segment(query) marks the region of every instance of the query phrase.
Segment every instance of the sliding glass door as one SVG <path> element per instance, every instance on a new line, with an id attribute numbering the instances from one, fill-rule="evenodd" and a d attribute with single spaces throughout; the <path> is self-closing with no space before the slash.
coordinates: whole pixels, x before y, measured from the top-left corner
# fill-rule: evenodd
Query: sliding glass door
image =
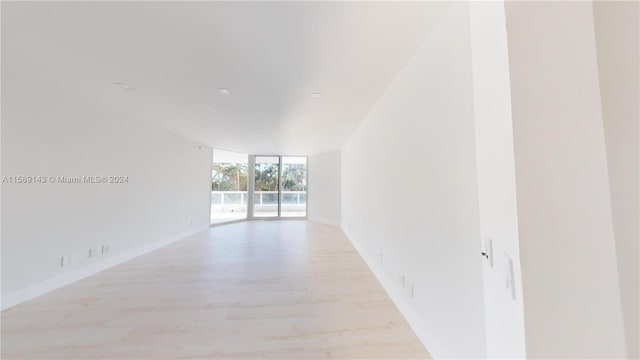
<path id="1" fill-rule="evenodd" d="M 281 217 L 306 217 L 307 175 L 307 157 L 301 157 L 283 156 L 282 159 L 281 203 Z"/>
<path id="2" fill-rule="evenodd" d="M 211 225 L 250 218 L 306 218 L 307 200 L 307 158 L 302 156 L 253 156 L 214 149 L 212 172 L 211 203 Z"/>
<path id="3" fill-rule="evenodd" d="M 307 157 L 281 156 L 256 156 L 254 170 L 254 190 L 253 217 L 257 218 L 274 217 L 306 217 L 307 180 Z"/>
<path id="4" fill-rule="evenodd" d="M 275 217 L 279 216 L 279 205 L 280 163 L 280 158 L 277 156 L 255 156 L 254 176 L 255 180 L 254 187 L 254 217 Z"/>
<path id="5" fill-rule="evenodd" d="M 248 155 L 215 149 L 213 153 L 212 176 L 211 199 L 211 224 L 247 219 L 248 201 Z"/>

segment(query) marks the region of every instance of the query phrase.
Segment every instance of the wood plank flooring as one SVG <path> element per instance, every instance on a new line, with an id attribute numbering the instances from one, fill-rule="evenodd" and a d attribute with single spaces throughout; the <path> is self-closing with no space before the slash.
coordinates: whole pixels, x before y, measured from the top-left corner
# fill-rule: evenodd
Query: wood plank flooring
<path id="1" fill-rule="evenodd" d="M 339 228 L 305 221 L 253 221 L 216 227 L 2 312 L 1 359 L 164 359 L 169 358 L 224 359 L 292 358 L 297 359 L 326 358 L 388 358 L 429 358 L 428 354 L 368 268 Z"/>

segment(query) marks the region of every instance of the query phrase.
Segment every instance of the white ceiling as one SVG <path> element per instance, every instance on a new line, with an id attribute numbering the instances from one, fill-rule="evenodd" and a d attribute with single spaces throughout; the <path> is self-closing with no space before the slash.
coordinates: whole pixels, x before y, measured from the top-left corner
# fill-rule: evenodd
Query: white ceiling
<path id="1" fill-rule="evenodd" d="M 27 76 L 11 76 L 9 80 L 60 87 L 66 93 L 74 92 L 85 101 L 94 101 L 114 108 L 125 115 L 158 125 L 214 147 L 255 154 L 310 154 L 339 148 L 423 41 L 449 5 L 445 2 L 126 2 L 9 3 L 2 1 L 2 70 Z M 130 91 L 117 86 L 113 82 L 122 82 L 136 90 Z M 220 95 L 216 88 L 229 88 L 230 96 Z M 10 91 L 12 84 L 3 78 L 3 91 Z M 317 100 L 310 95 L 316 90 L 322 93 Z"/>

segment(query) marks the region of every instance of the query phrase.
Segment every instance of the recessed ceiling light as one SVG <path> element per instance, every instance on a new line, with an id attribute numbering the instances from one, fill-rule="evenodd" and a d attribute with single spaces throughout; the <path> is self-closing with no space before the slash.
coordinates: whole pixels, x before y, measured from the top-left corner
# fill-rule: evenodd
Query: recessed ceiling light
<path id="1" fill-rule="evenodd" d="M 258 133 L 260 133 L 264 130 L 261 128 L 257 128 L 256 131 Z"/>
<path id="2" fill-rule="evenodd" d="M 113 84 L 122 88 L 126 90 L 135 90 L 135 89 L 129 86 L 123 82 L 114 82 Z"/>
<path id="3" fill-rule="evenodd" d="M 319 92 L 312 92 L 311 94 L 313 98 L 319 98 L 321 97 L 321 93 Z"/>
<path id="4" fill-rule="evenodd" d="M 206 130 L 207 128 L 203 126 L 199 127 L 200 130 Z"/>
<path id="5" fill-rule="evenodd" d="M 227 96 L 230 95 L 230 90 L 226 88 L 217 88 L 217 91 L 223 95 Z"/>

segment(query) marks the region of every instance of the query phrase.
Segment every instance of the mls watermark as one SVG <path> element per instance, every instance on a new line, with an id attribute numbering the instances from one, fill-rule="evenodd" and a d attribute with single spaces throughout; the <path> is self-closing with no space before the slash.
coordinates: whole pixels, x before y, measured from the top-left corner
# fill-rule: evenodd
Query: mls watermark
<path id="1" fill-rule="evenodd" d="M 63 175 L 47 176 L 13 175 L 15 176 L 2 176 L 1 181 L 2 184 L 120 184 L 129 182 L 129 177 L 125 175 L 87 175 L 67 176 Z"/>

